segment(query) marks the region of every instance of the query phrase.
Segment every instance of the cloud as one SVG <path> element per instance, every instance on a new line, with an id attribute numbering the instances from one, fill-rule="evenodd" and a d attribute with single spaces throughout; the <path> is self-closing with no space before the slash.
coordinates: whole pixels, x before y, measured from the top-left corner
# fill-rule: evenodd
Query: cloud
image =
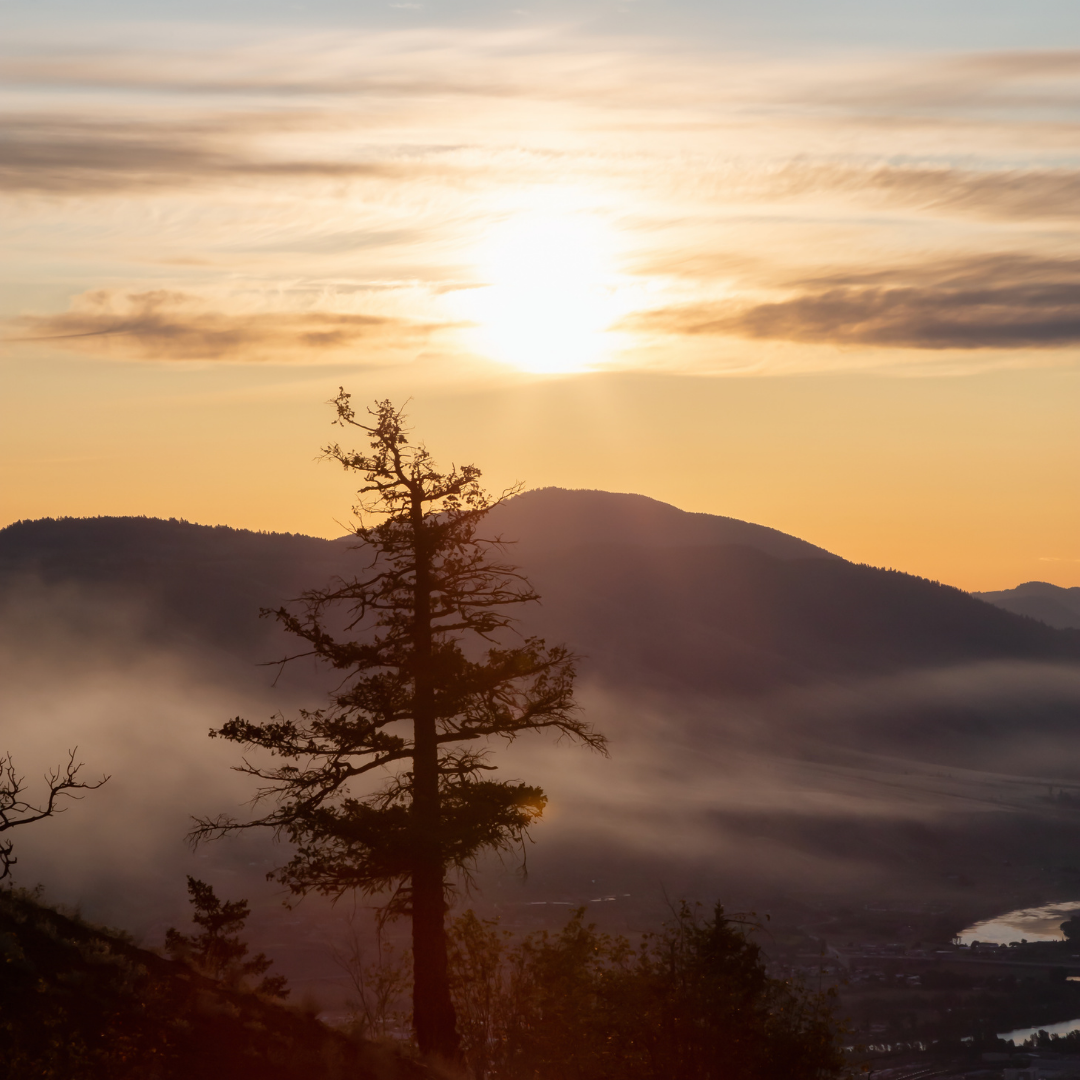
<path id="1" fill-rule="evenodd" d="M 1025 109 L 1035 116 L 1048 110 L 1074 108 L 1077 102 L 1077 84 L 1080 77 L 1080 51 L 1029 49 L 997 52 L 909 53 L 850 56 L 838 64 L 833 57 L 826 66 L 805 65 L 795 78 L 779 83 L 778 92 L 789 102 L 797 101 L 799 90 L 806 101 L 820 107 L 830 104 L 868 114 L 876 112 L 883 118 L 943 115 L 943 111 L 970 115 L 1005 109 Z"/>
<path id="2" fill-rule="evenodd" d="M 755 184 L 747 184 L 750 197 L 767 198 L 788 198 L 819 194 L 859 195 L 878 204 L 899 207 L 911 207 L 1004 220 L 1021 219 L 1074 218 L 1080 215 L 1080 171 L 1070 168 L 966 169 L 941 164 L 911 165 L 885 164 L 862 166 L 796 160 L 779 167 Z"/>
<path id="3" fill-rule="evenodd" d="M 5 152 L 0 168 L 0 190 L 79 195 L 202 185 L 244 179 L 402 179 L 434 175 L 456 181 L 492 169 L 604 172 L 608 181 L 686 185 L 714 180 L 723 195 L 748 200 L 795 197 L 820 192 L 871 192 L 902 203 L 1009 217 L 1075 215 L 1080 202 L 1078 173 L 1073 168 L 1002 168 L 1021 138 L 1023 163 L 1031 163 L 1032 132 L 1049 124 L 1045 101 L 1032 88 L 1052 85 L 1057 104 L 1073 105 L 1080 91 L 1080 53 L 1011 53 L 796 64 L 735 55 L 718 58 L 667 42 L 591 39 L 558 30 L 477 34 L 430 30 L 335 38 L 319 36 L 202 50 L 131 49 L 91 54 L 82 45 L 66 53 L 62 44 L 10 50 L 0 82 L 24 90 L 28 111 L 0 120 Z M 941 164 L 941 149 L 952 128 L 966 132 L 951 150 L 974 161 L 989 154 L 986 169 Z M 928 164 L 860 163 L 858 158 L 892 156 L 901 136 L 906 154 L 925 152 Z M 996 109 L 993 131 L 971 116 L 972 100 Z M 709 150 L 699 160 L 692 147 L 730 145 L 723 163 Z M 117 91 L 88 110 L 83 91 Z M 634 153 L 626 153 L 625 136 L 632 131 L 643 137 Z M 1067 123 L 1056 138 L 1070 148 L 1075 134 Z M 450 160 L 471 151 L 484 159 Z"/>
<path id="4" fill-rule="evenodd" d="M 340 357 L 355 360 L 355 349 L 362 344 L 366 355 L 420 348 L 441 325 L 384 316 L 319 310 L 228 312 L 213 309 L 202 298 L 186 293 L 164 290 L 125 293 L 112 290 L 99 290 L 81 295 L 68 312 L 50 316 L 27 316 L 10 322 L 8 341 L 59 345 L 73 350 L 124 359 L 182 361 L 254 361 L 287 362 L 313 360 L 322 362 Z"/>
<path id="5" fill-rule="evenodd" d="M 154 878 L 163 865 L 192 863 L 183 841 L 192 814 L 223 805 L 233 808 L 246 797 L 245 786 L 229 772 L 230 757 L 206 737 L 212 721 L 235 710 L 236 689 L 220 685 L 196 659 L 149 646 L 146 628 L 153 616 L 139 602 L 103 591 L 6 577 L 0 603 L 0 704 L 6 721 L 1 751 L 10 751 L 33 792 L 40 790 L 40 775 L 63 756 L 66 748 L 78 746 L 87 779 L 111 774 L 108 784 L 77 802 L 69 802 L 62 814 L 15 837 L 20 884 L 31 884 L 41 877 L 76 888 L 110 879 Z M 245 696 L 264 712 L 272 711 L 265 689 L 248 684 Z"/>
<path id="6" fill-rule="evenodd" d="M 961 168 L 946 164 L 840 163 L 803 156 L 769 162 L 707 162 L 672 172 L 662 157 L 606 155 L 601 147 L 566 154 L 537 147 L 469 144 L 467 132 L 451 145 L 402 145 L 371 130 L 355 132 L 365 150 L 356 158 L 354 137 L 341 141 L 339 129 L 345 122 L 340 115 L 299 109 L 283 113 L 232 112 L 194 118 L 118 119 L 108 122 L 76 116 L 9 115 L 0 120 L 0 137 L 5 147 L 0 167 L 0 192 L 82 196 L 137 192 L 143 195 L 170 189 L 265 180 L 281 183 L 312 181 L 386 181 L 398 184 L 434 179 L 456 185 L 490 182 L 495 176 L 513 180 L 552 179 L 572 164 L 587 173 L 682 189 L 706 189 L 727 202 L 755 204 L 830 196 L 857 197 L 878 206 L 919 209 L 1002 220 L 1080 218 L 1080 170 L 1065 167 Z M 308 140 L 319 139 L 319 152 L 306 157 L 295 151 Z"/>
<path id="7" fill-rule="evenodd" d="M 169 45 L 134 28 L 110 34 L 109 41 L 88 49 L 84 33 L 6 41 L 0 83 L 16 87 L 87 88 L 182 94 L 357 94 L 507 96 L 595 99 L 690 105 L 704 102 L 790 104 L 825 107 L 857 105 L 868 111 L 980 104 L 1075 104 L 1080 68 L 1080 50 L 1020 50 L 975 53 L 907 52 L 828 54 L 824 61 L 735 51 L 718 52 L 712 46 L 671 37 L 585 34 L 571 24 L 482 30 L 432 26 L 393 30 L 222 37 L 219 29 L 211 46 L 196 33 Z"/>
<path id="8" fill-rule="evenodd" d="M 578 693 L 590 719 L 611 738 L 611 757 L 601 760 L 540 741 L 499 751 L 500 765 L 507 775 L 535 777 L 552 799 L 529 863 L 549 878 L 559 875 L 576 843 L 587 865 L 599 869 L 621 852 L 640 878 L 678 884 L 709 868 L 726 890 L 738 885 L 787 891 L 797 883 L 832 896 L 917 893 L 924 900 L 949 888 L 945 874 L 978 866 L 990 850 L 1024 864 L 1037 862 L 1026 823 L 1037 820 L 1045 830 L 1074 827 L 1056 824 L 1059 806 L 1046 798 L 1048 782 L 1076 793 L 1080 759 L 1069 750 L 1069 734 L 1080 696 L 1080 670 L 1076 666 L 993 661 L 791 688 L 754 699 L 710 698 L 623 691 L 585 682 Z"/>
<path id="9" fill-rule="evenodd" d="M 329 160 L 324 158 L 274 157 L 252 145 L 256 135 L 294 133 L 298 128 L 319 123 L 314 117 L 229 114 L 196 121 L 160 118 L 155 122 L 119 119 L 107 122 L 68 117 L 7 116 L 0 124 L 4 153 L 0 168 L 0 191 L 82 195 L 138 189 L 142 191 L 243 178 L 302 179 L 394 178 L 417 172 L 417 166 L 384 161 Z"/>
<path id="10" fill-rule="evenodd" d="M 616 297 L 634 338 L 610 336 L 613 366 L 708 372 L 849 365 L 856 353 L 744 349 L 745 339 L 969 352 L 951 364 L 1021 363 L 1019 349 L 1069 346 L 1080 334 L 1075 272 L 1059 273 L 1036 253 L 1064 250 L 1080 213 L 1080 178 L 1068 116 L 1046 102 L 1076 99 L 1078 54 L 844 57 L 836 61 L 709 54 L 684 43 L 608 38 L 561 29 L 479 34 L 430 28 L 418 31 L 213 42 L 195 37 L 142 49 L 113 40 L 103 52 L 50 40 L 30 49 L 11 44 L 2 77 L 23 111 L 0 119 L 0 186 L 18 206 L 12 249 L 30 289 L 61 272 L 80 289 L 124 281 L 130 291 L 88 292 L 70 311 L 8 325 L 10 337 L 65 340 L 68 347 L 111 356 L 172 359 L 292 359 L 366 348 L 416 349 L 455 309 L 434 294 L 484 283 L 487 243 L 507 219 L 535 212 L 595 217 L 602 224 L 610 273 L 595 288 Z M 219 292 L 222 270 L 267 292 L 253 311 L 158 292 L 160 266 L 180 267 L 166 284 L 208 297 Z M 935 247 L 950 257 L 1003 248 L 1030 253 L 1023 272 L 970 256 L 967 277 L 909 263 Z M 884 279 L 811 280 L 826 250 L 831 265 L 900 267 Z M 855 364 L 910 362 L 897 351 Z M 365 307 L 339 297 L 349 288 L 366 293 Z M 972 351 L 1012 349 L 1007 359 Z"/>
<path id="11" fill-rule="evenodd" d="M 753 303 L 731 301 L 673 306 L 642 313 L 627 320 L 625 328 L 679 335 L 720 335 L 816 344 L 853 345 L 939 350 L 1050 348 L 1080 343 L 1080 261 L 1004 255 L 967 258 L 875 273 L 822 276 L 796 283 L 794 295 L 775 301 Z"/>
<path id="12" fill-rule="evenodd" d="M 569 899 L 587 880 L 614 874 L 639 903 L 663 883 L 678 896 L 683 890 L 765 888 L 775 893 L 812 887 L 823 895 L 868 898 L 881 887 L 930 897 L 948 887 L 943 874 L 980 865 L 988 853 L 1036 866 L 1055 843 L 1076 841 L 1060 804 L 1047 800 L 1047 784 L 1075 793 L 1080 785 L 1080 757 L 1072 748 L 1080 681 L 1078 667 L 999 661 L 788 689 L 758 698 L 705 698 L 607 688 L 584 680 L 579 695 L 587 716 L 612 738 L 609 759 L 538 736 L 496 750 L 501 776 L 540 783 L 552 799 L 529 853 L 532 883 L 506 893 L 507 867 L 491 864 L 483 886 L 498 899 Z M 265 919 L 278 904 L 262 874 L 289 856 L 267 836 L 251 836 L 190 851 L 183 842 L 192 814 L 245 813 L 252 785 L 230 770 L 240 754 L 236 746 L 207 738 L 207 729 L 238 713 L 255 720 L 317 703 L 320 692 L 305 681 L 276 683 L 268 669 L 222 662 L 208 641 L 167 646 L 146 627 L 162 628 L 159 609 L 108 588 L 7 580 L 0 601 L 0 707 L 6 719 L 5 742 L 32 783 L 69 746 L 78 745 L 89 775 L 111 773 L 109 784 L 18 839 L 19 883 L 46 882 L 51 898 L 85 902 L 90 916 L 145 931 L 154 945 L 184 914 L 184 873 L 210 880 L 229 898 L 248 896 Z M 306 900 L 284 937 L 303 937 L 306 950 L 322 915 Z M 1044 837 L 1042 849 L 1030 849 L 1033 827 Z"/>
<path id="13" fill-rule="evenodd" d="M 702 79 L 729 97 L 746 97 L 746 68 L 761 63 L 733 57 L 719 70 L 713 57 L 675 41 L 582 34 L 569 25 L 504 30 L 458 29 L 434 26 L 412 29 L 273 35 L 207 44 L 191 39 L 172 48 L 135 30 L 124 41 L 122 31 L 106 45 L 90 50 L 84 41 L 59 38 L 12 40 L 1 45 L 0 86 L 67 91 L 84 89 L 210 97 L 223 95 L 362 98 L 446 99 L 529 98 L 557 101 L 686 105 L 689 98 L 703 99 Z M 775 79 L 764 78 L 760 85 L 778 86 Z"/>

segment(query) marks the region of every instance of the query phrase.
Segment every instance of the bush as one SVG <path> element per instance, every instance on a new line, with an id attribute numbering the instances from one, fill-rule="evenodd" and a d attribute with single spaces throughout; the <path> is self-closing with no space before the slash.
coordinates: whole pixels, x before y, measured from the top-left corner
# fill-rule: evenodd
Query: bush
<path id="1" fill-rule="evenodd" d="M 845 1068 L 829 996 L 768 975 L 760 946 L 749 939 L 743 925 L 728 918 L 719 904 L 706 919 L 684 903 L 661 933 L 644 937 L 636 949 L 627 939 L 599 933 L 579 908 L 559 933 L 533 933 L 516 944 L 495 920 L 480 920 L 470 910 L 453 922 L 451 940 L 451 967 L 460 1034 L 468 1065 L 479 1080 L 754 1080 L 797 1080 L 840 1076 Z"/>

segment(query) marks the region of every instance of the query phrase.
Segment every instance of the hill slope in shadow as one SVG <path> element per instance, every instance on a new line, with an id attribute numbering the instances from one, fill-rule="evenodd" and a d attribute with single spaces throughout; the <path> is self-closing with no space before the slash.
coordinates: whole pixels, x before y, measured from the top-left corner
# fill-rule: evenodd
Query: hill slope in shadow
<path id="1" fill-rule="evenodd" d="M 92 925 L 47 906 L 29 894 L 4 889 L 0 891 L 0 955 L 4 966 L 0 989 L 0 1029 L 4 1043 L 0 1072 L 2 1080 L 81 1078 L 88 1080 L 190 1080 L 312 1080 L 434 1080 L 429 1070 L 383 1047 L 347 1037 L 301 1010 L 236 987 L 229 988 L 183 965 L 132 943 L 124 934 Z"/>

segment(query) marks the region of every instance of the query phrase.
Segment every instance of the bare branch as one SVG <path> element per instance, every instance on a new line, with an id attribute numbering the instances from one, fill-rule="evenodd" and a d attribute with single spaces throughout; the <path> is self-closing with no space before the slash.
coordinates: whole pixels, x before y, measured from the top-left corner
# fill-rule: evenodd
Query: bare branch
<path id="1" fill-rule="evenodd" d="M 68 761 L 45 774 L 46 791 L 43 798 L 32 803 L 23 797 L 25 790 L 25 778 L 17 773 L 10 752 L 0 757 L 0 833 L 36 822 L 63 812 L 64 807 L 56 805 L 61 797 L 77 799 L 82 797 L 72 794 L 76 790 L 93 790 L 103 785 L 110 777 L 105 775 L 101 780 L 91 783 L 78 780 L 78 774 L 84 763 L 75 762 L 77 747 L 68 752 Z M 18 861 L 13 853 L 13 840 L 0 841 L 0 880 L 7 878 Z"/>

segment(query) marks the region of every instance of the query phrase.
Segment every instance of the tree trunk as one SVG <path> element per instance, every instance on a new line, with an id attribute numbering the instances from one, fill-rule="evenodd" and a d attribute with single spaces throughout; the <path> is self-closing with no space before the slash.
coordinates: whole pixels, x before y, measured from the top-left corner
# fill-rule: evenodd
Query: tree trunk
<path id="1" fill-rule="evenodd" d="M 415 860 L 411 885 L 414 974 L 414 1024 L 420 1052 L 455 1063 L 460 1057 L 460 1045 L 456 1030 L 456 1019 L 450 995 L 448 967 L 442 856 L 438 840 L 439 810 L 437 747 L 434 721 L 416 718 L 413 813 L 415 822 Z"/>
<path id="2" fill-rule="evenodd" d="M 414 1024 L 418 1045 L 422 1056 L 438 1058 L 450 1064 L 460 1061 L 460 1043 L 457 1032 L 455 1012 L 450 998 L 441 867 L 418 867 L 413 876 L 412 915 L 414 961 Z"/>
<path id="3" fill-rule="evenodd" d="M 440 804 L 437 737 L 431 663 L 432 650 L 430 565 L 423 528 L 422 504 L 414 500 L 412 519 L 416 548 L 414 647 L 415 661 L 413 710 L 414 732 L 413 783 L 414 863 L 411 884 L 412 927 L 414 971 L 413 1020 L 420 1054 L 456 1064 L 460 1062 L 460 1043 L 456 1028 L 456 1018 L 450 994 L 445 916 L 443 857 L 440 844 Z"/>

